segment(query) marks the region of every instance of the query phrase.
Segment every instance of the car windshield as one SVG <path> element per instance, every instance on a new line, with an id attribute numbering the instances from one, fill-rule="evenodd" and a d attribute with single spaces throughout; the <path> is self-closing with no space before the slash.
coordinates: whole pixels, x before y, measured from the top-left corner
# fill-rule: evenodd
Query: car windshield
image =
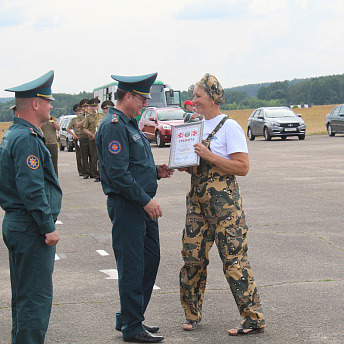
<path id="1" fill-rule="evenodd" d="M 266 117 L 269 118 L 273 118 L 290 117 L 297 117 L 291 110 L 285 109 L 266 109 Z"/>
<path id="2" fill-rule="evenodd" d="M 173 109 L 175 110 L 158 111 L 158 117 L 160 121 L 179 120 L 183 120 L 183 116 L 185 112 L 181 109 Z"/>

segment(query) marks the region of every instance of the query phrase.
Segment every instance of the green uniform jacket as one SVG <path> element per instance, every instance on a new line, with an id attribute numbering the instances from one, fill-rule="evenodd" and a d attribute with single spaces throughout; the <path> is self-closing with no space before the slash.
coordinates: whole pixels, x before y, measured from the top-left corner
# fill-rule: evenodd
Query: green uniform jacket
<path id="1" fill-rule="evenodd" d="M 9 217 L 11 214 L 20 221 L 34 221 L 42 234 L 50 233 L 55 230 L 55 222 L 60 211 L 62 198 L 62 191 L 55 173 L 49 152 L 44 144 L 44 139 L 40 132 L 32 125 L 24 119 L 15 117 L 12 124 L 4 135 L 0 145 L 0 205 Z"/>
<path id="2" fill-rule="evenodd" d="M 157 188 L 157 170 L 148 140 L 138 128 L 135 118 L 131 120 L 121 112 L 112 107 L 100 124 L 97 133 L 95 134 L 98 153 L 100 176 L 102 183 L 103 190 L 106 195 L 113 194 L 117 194 L 122 196 L 137 203 L 143 207 L 155 196 Z"/>

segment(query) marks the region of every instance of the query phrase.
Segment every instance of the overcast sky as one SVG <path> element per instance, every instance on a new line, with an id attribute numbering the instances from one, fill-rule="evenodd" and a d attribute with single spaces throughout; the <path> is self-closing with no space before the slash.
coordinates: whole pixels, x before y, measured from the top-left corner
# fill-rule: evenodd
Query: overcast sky
<path id="1" fill-rule="evenodd" d="M 254 83 L 277 81 L 344 73 L 344 25 L 344 0 L 338 0 L 134 0 L 59 0 L 55 1 L 37 0 L 0 0 L 0 45 L 1 49 L 0 80 L 0 98 L 13 95 L 2 90 L 33 80 L 52 69 L 56 72 L 52 92 L 78 93 L 82 91 L 91 91 L 96 87 L 112 82 L 111 74 L 134 75 L 158 72 L 158 79 L 171 85 L 174 89 L 187 90 L 190 85 L 200 80 L 206 72 L 214 74 L 225 88 Z"/>

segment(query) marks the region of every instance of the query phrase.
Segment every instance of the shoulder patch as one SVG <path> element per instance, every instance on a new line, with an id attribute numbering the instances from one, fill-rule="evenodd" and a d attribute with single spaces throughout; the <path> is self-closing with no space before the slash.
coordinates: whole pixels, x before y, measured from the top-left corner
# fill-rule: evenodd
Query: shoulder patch
<path id="1" fill-rule="evenodd" d="M 119 141 L 115 140 L 114 140 L 110 142 L 108 146 L 108 149 L 111 154 L 116 154 L 120 153 L 122 148 L 121 149 L 121 145 Z"/>
<path id="2" fill-rule="evenodd" d="M 37 136 L 37 133 L 30 127 L 28 127 L 31 133 L 32 134 L 36 136 Z"/>
<path id="3" fill-rule="evenodd" d="M 34 170 L 38 169 L 40 165 L 40 161 L 39 160 L 36 156 L 32 155 L 29 155 L 27 158 L 26 163 L 27 161 L 27 165 L 30 169 Z"/>
<path id="4" fill-rule="evenodd" d="M 118 115 L 116 114 L 114 114 L 112 120 L 113 123 L 118 123 Z"/>

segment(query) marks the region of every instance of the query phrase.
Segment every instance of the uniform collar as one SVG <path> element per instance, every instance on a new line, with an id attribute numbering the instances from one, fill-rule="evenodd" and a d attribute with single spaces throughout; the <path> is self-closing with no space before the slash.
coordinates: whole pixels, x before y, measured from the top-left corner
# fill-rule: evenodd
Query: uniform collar
<path id="1" fill-rule="evenodd" d="M 43 139 L 43 135 L 42 134 L 36 127 L 26 120 L 22 118 L 14 117 L 13 119 L 13 123 L 16 124 L 23 125 L 27 127 L 32 129 L 39 137 Z"/>

